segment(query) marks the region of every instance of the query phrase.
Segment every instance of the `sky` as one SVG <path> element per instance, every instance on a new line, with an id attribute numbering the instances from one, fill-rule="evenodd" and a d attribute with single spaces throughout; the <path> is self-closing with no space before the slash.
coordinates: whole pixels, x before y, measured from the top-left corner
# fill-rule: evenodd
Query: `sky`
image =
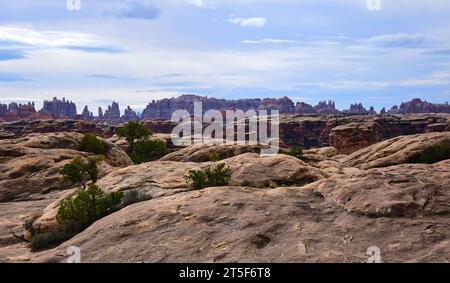
<path id="1" fill-rule="evenodd" d="M 347 109 L 351 103 L 359 102 L 380 109 L 417 97 L 436 103 L 450 102 L 450 0 L 368 0 L 316 0 L 137 0 L 129 1 L 107 0 L 80 0 L 79 10 L 75 0 L 0 0 L 0 102 L 20 102 L 35 101 L 39 109 L 44 99 L 65 97 L 77 103 L 79 113 L 86 104 L 95 114 L 98 106 L 105 107 L 113 101 L 119 102 L 122 111 L 128 105 L 141 112 L 151 100 L 190 93 L 226 99 L 279 97 L 288 96 L 293 100 L 314 104 L 322 100 L 334 100 L 338 108 Z"/>

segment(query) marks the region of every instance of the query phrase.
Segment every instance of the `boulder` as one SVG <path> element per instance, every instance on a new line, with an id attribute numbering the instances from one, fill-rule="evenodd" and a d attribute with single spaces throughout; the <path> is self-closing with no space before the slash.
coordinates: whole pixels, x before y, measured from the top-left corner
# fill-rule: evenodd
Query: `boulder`
<path id="1" fill-rule="evenodd" d="M 162 161 L 190 162 L 206 162 L 211 161 L 211 156 L 216 155 L 221 159 L 226 159 L 238 155 L 245 153 L 251 152 L 256 153 L 260 153 L 261 148 L 267 148 L 267 146 L 255 145 L 247 144 L 243 145 L 235 144 L 229 145 L 223 144 L 217 145 L 197 144 L 179 150 L 167 155 L 160 159 Z"/>
<path id="2" fill-rule="evenodd" d="M 318 148 L 314 149 L 304 150 L 304 154 L 318 155 L 321 156 L 328 158 L 331 158 L 336 156 L 340 154 L 338 150 L 334 147 L 324 147 L 322 148 Z"/>
<path id="3" fill-rule="evenodd" d="M 345 166 L 354 167 L 365 169 L 380 167 L 385 167 L 404 163 L 408 163 L 411 158 L 425 149 L 430 146 L 444 142 L 450 143 L 450 132 L 445 132 L 441 133 L 430 133 L 407 136 L 401 136 L 381 142 L 360 150 L 340 160 Z"/>
<path id="4" fill-rule="evenodd" d="M 252 153 L 246 153 L 222 161 L 232 169 L 232 175 L 230 185 L 241 186 L 261 187 L 276 186 L 291 186 L 307 184 L 323 178 L 323 174 L 319 169 L 315 168 L 296 158 L 288 155 L 282 154 L 263 156 Z"/>

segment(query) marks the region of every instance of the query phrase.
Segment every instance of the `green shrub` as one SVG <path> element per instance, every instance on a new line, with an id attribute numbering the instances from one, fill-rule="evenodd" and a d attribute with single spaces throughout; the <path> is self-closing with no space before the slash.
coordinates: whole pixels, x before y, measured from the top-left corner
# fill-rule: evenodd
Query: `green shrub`
<path id="1" fill-rule="evenodd" d="M 99 170 L 98 166 L 102 159 L 102 156 L 91 157 L 87 158 L 77 157 L 69 163 L 67 164 L 60 170 L 60 174 L 62 174 L 65 180 L 67 180 L 85 189 L 87 182 L 92 181 L 93 183 L 97 182 Z"/>
<path id="2" fill-rule="evenodd" d="M 287 153 L 287 155 L 289 155 L 295 157 L 299 159 L 301 159 L 305 156 L 304 155 L 303 151 L 301 147 L 293 147 L 292 149 L 291 147 Z"/>
<path id="3" fill-rule="evenodd" d="M 223 159 L 222 157 L 219 153 L 215 152 L 210 154 L 209 155 L 208 157 L 210 161 L 215 162 L 221 161 Z"/>
<path id="4" fill-rule="evenodd" d="M 79 227 L 86 227 L 101 218 L 116 211 L 118 206 L 121 202 L 123 196 L 123 192 L 104 193 L 96 184 L 90 183 L 87 189 L 81 191 L 74 197 L 68 197 L 63 200 L 58 210 L 57 217 L 57 221 L 62 224 L 70 224 Z"/>
<path id="5" fill-rule="evenodd" d="M 117 129 L 117 133 L 120 137 L 124 137 L 130 146 L 129 151 L 129 153 L 132 153 L 134 149 L 134 145 L 136 140 L 140 140 L 145 139 L 153 134 L 152 133 L 149 129 L 148 129 L 143 126 L 140 122 L 136 121 L 131 121 L 126 124 L 126 125 L 122 127 Z"/>
<path id="6" fill-rule="evenodd" d="M 70 239 L 75 236 L 77 232 L 71 229 L 63 230 L 42 233 L 34 235 L 31 240 L 29 244 L 31 251 L 41 251 L 41 250 L 53 248 Z"/>
<path id="7" fill-rule="evenodd" d="M 420 163 L 431 164 L 439 162 L 448 159 L 450 159 L 450 144 L 446 143 L 442 143 L 434 145 L 433 145 L 426 148 L 420 153 L 412 157 L 410 160 L 411 163 Z"/>
<path id="8" fill-rule="evenodd" d="M 105 147 L 101 140 L 94 134 L 90 133 L 84 135 L 80 144 L 80 150 L 86 152 L 92 153 L 96 155 L 104 155 L 106 151 Z"/>
<path id="9" fill-rule="evenodd" d="M 228 184 L 231 178 L 231 173 L 232 175 L 231 169 L 227 166 L 222 163 L 217 165 L 212 168 L 208 168 L 201 170 L 190 170 L 185 177 L 186 181 L 190 183 L 193 189 L 203 189 L 209 187 L 213 187 L 229 185 Z"/>
<path id="10" fill-rule="evenodd" d="M 129 155 L 132 160 L 136 165 L 142 163 L 156 160 L 167 154 L 168 151 L 165 142 L 160 140 L 140 140 L 135 143 L 133 150 L 131 151 Z"/>

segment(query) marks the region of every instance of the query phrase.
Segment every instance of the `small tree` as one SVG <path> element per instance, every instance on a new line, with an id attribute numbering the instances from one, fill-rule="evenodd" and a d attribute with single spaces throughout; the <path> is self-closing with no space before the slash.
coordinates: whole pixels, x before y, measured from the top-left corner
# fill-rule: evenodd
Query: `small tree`
<path id="1" fill-rule="evenodd" d="M 136 142 L 133 149 L 129 155 L 135 164 L 138 164 L 155 160 L 167 154 L 167 150 L 166 143 L 160 140 L 141 140 Z"/>
<path id="2" fill-rule="evenodd" d="M 86 184 L 90 181 L 94 183 L 97 182 L 99 170 L 98 166 L 102 158 L 98 156 L 86 158 L 78 157 L 77 157 L 69 163 L 64 166 L 60 171 L 64 178 L 64 179 L 76 184 L 80 187 L 84 189 L 86 188 Z"/>
<path id="3" fill-rule="evenodd" d="M 192 189 L 203 189 L 209 187 L 213 187 L 229 185 L 228 184 L 231 178 L 232 172 L 230 167 L 225 165 L 224 163 L 220 163 L 212 168 L 208 168 L 201 170 L 190 170 L 185 177 L 186 181 L 191 183 Z"/>
<path id="4" fill-rule="evenodd" d="M 137 140 L 145 139 L 153 134 L 152 133 L 149 129 L 148 129 L 143 126 L 139 121 L 130 121 L 123 127 L 117 129 L 117 133 L 120 137 L 124 137 L 130 146 L 129 151 L 130 153 L 133 152 L 136 139 Z"/>
<path id="5" fill-rule="evenodd" d="M 301 147 L 294 147 L 290 149 L 289 150 L 287 153 L 289 155 L 295 157 L 299 159 L 301 159 L 305 156 L 304 155 L 303 151 Z"/>
<path id="6" fill-rule="evenodd" d="M 190 170 L 184 177 L 187 182 L 191 184 L 192 189 L 197 190 L 203 189 L 207 187 L 207 178 L 204 170 Z"/>
<path id="7" fill-rule="evenodd" d="M 120 192 L 104 193 L 98 186 L 91 182 L 86 190 L 82 190 L 74 197 L 68 197 L 63 200 L 58 210 L 57 221 L 62 224 L 66 224 L 66 223 L 74 225 L 78 227 L 85 227 L 100 219 L 105 216 L 110 214 L 116 210 L 122 199 L 124 193 Z"/>
<path id="8" fill-rule="evenodd" d="M 80 150 L 83 151 L 92 153 L 96 155 L 102 155 L 106 153 L 105 147 L 101 140 L 94 134 L 93 133 L 89 133 L 84 135 L 81 141 L 80 146 Z"/>

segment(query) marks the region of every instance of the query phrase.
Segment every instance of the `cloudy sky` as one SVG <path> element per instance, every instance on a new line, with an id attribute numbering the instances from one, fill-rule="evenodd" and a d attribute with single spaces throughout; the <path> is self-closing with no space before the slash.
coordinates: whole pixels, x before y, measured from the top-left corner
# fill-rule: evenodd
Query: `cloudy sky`
<path id="1" fill-rule="evenodd" d="M 128 1 L 106 0 L 81 0 L 81 10 L 68 10 L 66 0 L 0 0 L 0 102 L 35 100 L 39 107 L 43 99 L 63 96 L 77 102 L 79 112 L 86 103 L 93 110 L 117 100 L 123 109 L 127 104 L 141 111 L 150 100 L 190 93 L 226 98 L 274 97 L 288 96 L 294 100 L 314 103 L 326 99 L 335 100 L 338 108 L 347 108 L 351 102 L 361 102 L 366 106 L 374 105 L 377 109 L 417 97 L 434 102 L 450 101 L 450 0 L 381 0 L 381 11 L 368 9 L 366 0 L 142 0 Z"/>

